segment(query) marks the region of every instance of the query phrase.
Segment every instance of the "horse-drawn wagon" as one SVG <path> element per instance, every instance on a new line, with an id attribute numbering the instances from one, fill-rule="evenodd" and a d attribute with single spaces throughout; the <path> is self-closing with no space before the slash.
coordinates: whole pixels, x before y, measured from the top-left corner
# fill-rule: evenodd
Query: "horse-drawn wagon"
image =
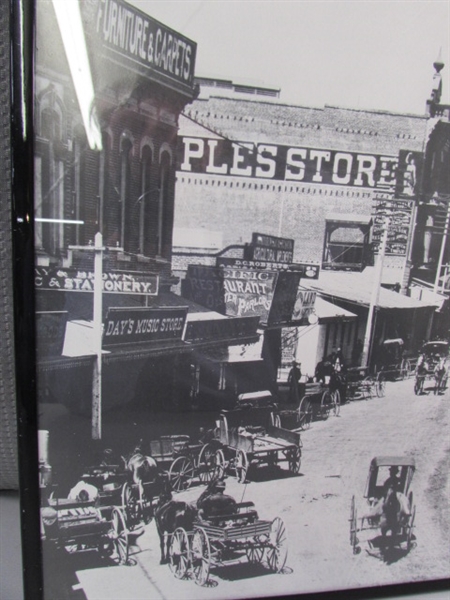
<path id="1" fill-rule="evenodd" d="M 197 443 L 192 443 L 190 437 L 186 435 L 169 435 L 150 441 L 150 452 L 151 456 L 157 463 L 159 468 L 168 473 L 168 478 L 173 490 L 178 492 L 189 488 L 194 479 L 197 478 L 203 483 L 209 482 L 217 473 L 218 467 L 215 462 L 215 448 L 209 444 Z"/>
<path id="2" fill-rule="evenodd" d="M 244 556 L 252 564 L 263 564 L 273 572 L 281 573 L 286 563 L 288 550 L 286 529 L 283 521 L 278 517 L 272 520 L 263 520 L 259 518 L 253 502 L 236 503 L 230 496 L 221 496 L 213 486 L 207 492 L 202 504 L 202 496 L 197 502 L 197 508 L 202 506 L 188 531 L 183 527 L 177 527 L 171 535 L 168 553 L 168 561 L 170 569 L 175 577 L 180 579 L 191 575 L 198 585 L 207 585 L 211 568 L 224 566 L 232 561 L 241 560 Z M 219 503 L 214 510 L 206 512 L 207 501 L 211 510 L 214 500 Z"/>
<path id="3" fill-rule="evenodd" d="M 363 532 L 377 530 L 381 535 L 367 540 L 371 548 L 378 545 L 382 553 L 388 548 L 404 546 L 404 550 L 409 551 L 413 544 L 413 529 L 416 509 L 414 503 L 411 484 L 415 469 L 415 462 L 413 458 L 406 456 L 379 456 L 372 459 L 370 464 L 366 487 L 364 494 L 365 502 L 359 518 L 354 495 L 351 500 L 350 523 L 350 542 L 354 554 L 361 552 L 360 537 Z"/>
<path id="4" fill-rule="evenodd" d="M 444 392 L 447 386 L 448 374 L 448 367 L 449 343 L 445 341 L 432 341 L 424 344 L 417 362 L 414 385 L 414 393 L 419 396 L 425 392 L 425 385 L 427 381 L 432 381 L 433 385 L 433 390 L 436 395 Z"/>
<path id="5" fill-rule="evenodd" d="M 89 550 L 97 550 L 102 556 L 110 558 L 119 565 L 128 563 L 129 543 L 129 533 L 124 510 L 118 506 L 102 506 L 96 501 L 73 500 L 65 498 L 49 498 L 48 504 L 40 509 L 41 537 L 44 544 L 50 543 L 60 549 L 64 549 L 71 553 Z"/>
<path id="6" fill-rule="evenodd" d="M 346 398 L 348 401 L 365 400 L 375 397 L 381 398 L 385 396 L 386 380 L 384 371 L 378 372 L 376 376 L 369 375 L 367 367 L 352 367 L 347 370 L 346 377 Z"/>
<path id="7" fill-rule="evenodd" d="M 262 465 L 275 466 L 282 462 L 286 463 L 289 471 L 293 473 L 299 473 L 301 461 L 301 441 L 300 434 L 277 426 L 277 415 L 273 406 L 251 406 L 221 411 L 216 439 L 215 464 L 217 468 L 225 470 L 230 468 L 236 475 L 239 482 L 245 482 L 250 468 Z"/>
<path id="8" fill-rule="evenodd" d="M 299 402 L 297 407 L 280 409 L 275 418 L 275 423 L 289 429 L 298 429 L 296 428 L 308 429 L 314 419 L 319 419 L 326 420 L 332 411 L 334 415 L 338 416 L 340 412 L 341 400 L 341 395 L 338 387 L 330 384 L 330 378 L 327 378 L 327 382 L 311 382 L 305 384 L 305 391 L 304 395 Z"/>

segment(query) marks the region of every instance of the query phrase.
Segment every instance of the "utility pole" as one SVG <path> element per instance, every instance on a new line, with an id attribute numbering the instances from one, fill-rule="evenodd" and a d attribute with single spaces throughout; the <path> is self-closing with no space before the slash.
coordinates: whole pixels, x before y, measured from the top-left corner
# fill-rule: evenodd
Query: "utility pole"
<path id="1" fill-rule="evenodd" d="M 383 235 L 374 271 L 374 277 L 368 314 L 366 328 L 363 345 L 362 365 L 367 367 L 369 362 L 370 355 L 373 321 L 376 308 L 378 304 L 379 296 L 381 285 L 382 273 L 389 226 L 389 219 L 385 220 Z"/>
<path id="2" fill-rule="evenodd" d="M 103 330 L 102 307 L 102 290 L 103 268 L 103 255 L 104 249 L 103 244 L 102 235 L 99 231 L 95 236 L 94 254 L 94 285 L 93 316 L 93 339 L 95 358 L 93 373 L 92 398 L 92 439 L 97 440 L 101 439 L 102 435 L 102 408 L 101 404 L 102 400 L 102 340 Z"/>

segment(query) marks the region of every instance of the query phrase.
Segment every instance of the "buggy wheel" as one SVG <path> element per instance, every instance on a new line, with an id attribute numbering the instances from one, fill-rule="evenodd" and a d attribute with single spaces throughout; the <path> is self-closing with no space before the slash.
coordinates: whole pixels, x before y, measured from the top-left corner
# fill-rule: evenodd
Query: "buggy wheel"
<path id="1" fill-rule="evenodd" d="M 124 565 L 128 563 L 129 547 L 128 530 L 126 526 L 126 523 L 123 511 L 117 507 L 114 507 L 112 513 L 112 528 L 115 553 L 114 559 L 117 564 Z"/>
<path id="2" fill-rule="evenodd" d="M 223 477 L 223 476 L 225 472 L 226 466 L 225 456 L 223 450 L 219 449 L 217 451 L 216 449 L 214 460 L 219 473 L 220 473 L 220 477 L 218 478 Z"/>
<path id="3" fill-rule="evenodd" d="M 220 479 L 223 475 L 223 466 L 217 463 L 216 452 L 213 444 L 205 444 L 201 450 L 198 459 L 199 480 L 204 483 L 208 483 L 215 479 Z"/>
<path id="4" fill-rule="evenodd" d="M 304 396 L 300 403 L 298 410 L 298 421 L 300 426 L 305 430 L 310 428 L 313 416 L 312 406 L 310 401 L 307 396 Z"/>
<path id="5" fill-rule="evenodd" d="M 194 466 L 190 458 L 184 456 L 180 456 L 174 460 L 171 465 L 168 474 L 168 478 L 173 490 L 177 492 L 188 489 L 192 482 L 195 473 Z"/>
<path id="6" fill-rule="evenodd" d="M 195 580 L 198 585 L 205 585 L 208 580 L 211 560 L 211 555 L 209 539 L 204 529 L 200 527 L 197 527 L 194 532 L 191 547 L 191 553 L 192 567 Z"/>
<path id="7" fill-rule="evenodd" d="M 291 473 L 298 474 L 300 469 L 301 461 L 301 452 L 300 447 L 296 447 L 288 450 L 287 452 L 288 468 Z"/>
<path id="8" fill-rule="evenodd" d="M 287 532 L 283 521 L 278 516 L 272 521 L 267 550 L 267 560 L 269 568 L 273 571 L 278 573 L 282 571 L 286 563 L 288 551 L 287 544 Z"/>
<path id="9" fill-rule="evenodd" d="M 400 370 L 400 375 L 402 379 L 406 379 L 409 375 L 411 371 L 411 364 L 409 360 L 407 359 L 403 359 L 401 363 Z"/>
<path id="10" fill-rule="evenodd" d="M 322 419 L 327 420 L 330 412 L 332 401 L 330 392 L 327 389 L 322 395 L 320 408 L 321 414 Z"/>
<path id="11" fill-rule="evenodd" d="M 168 552 L 169 566 L 170 569 L 175 578 L 181 579 L 185 576 L 190 564 L 190 553 L 188 536 L 184 528 L 179 527 L 172 534 Z"/>
<path id="12" fill-rule="evenodd" d="M 245 483 L 249 465 L 248 462 L 248 458 L 246 452 L 238 449 L 236 452 L 235 462 L 235 466 L 236 476 L 239 483 Z"/>
<path id="13" fill-rule="evenodd" d="M 331 395 L 332 405 L 333 412 L 335 416 L 339 416 L 340 412 L 341 400 L 340 392 L 337 389 L 333 391 Z"/>
<path id="14" fill-rule="evenodd" d="M 376 385 L 376 393 L 377 397 L 381 398 L 385 396 L 386 382 L 385 378 L 383 377 L 382 373 L 377 374 Z"/>
<path id="15" fill-rule="evenodd" d="M 252 545 L 246 548 L 246 555 L 249 563 L 254 564 L 258 564 L 262 562 L 264 555 L 264 546 L 262 540 L 260 536 L 256 536 L 251 543 Z"/>
<path id="16" fill-rule="evenodd" d="M 279 428 L 281 428 L 281 419 L 279 414 L 272 412 L 270 416 L 272 426 Z"/>
<path id="17" fill-rule="evenodd" d="M 142 517 L 141 503 L 139 501 L 133 488 L 129 483 L 125 482 L 122 488 L 121 497 L 122 509 L 123 509 L 127 525 L 130 530 L 134 528 L 140 521 Z"/>
<path id="18" fill-rule="evenodd" d="M 411 515 L 409 519 L 409 522 L 407 526 L 406 539 L 406 543 L 407 551 L 411 550 L 413 544 L 412 539 L 412 533 L 414 524 L 416 508 L 417 507 L 413 506 L 412 509 Z"/>
<path id="19" fill-rule="evenodd" d="M 352 547 L 354 554 L 357 554 L 361 551 L 358 545 L 359 541 L 357 537 L 357 512 L 355 502 L 355 496 L 353 495 L 351 500 L 350 519 L 349 518 L 350 524 L 350 543 Z"/>

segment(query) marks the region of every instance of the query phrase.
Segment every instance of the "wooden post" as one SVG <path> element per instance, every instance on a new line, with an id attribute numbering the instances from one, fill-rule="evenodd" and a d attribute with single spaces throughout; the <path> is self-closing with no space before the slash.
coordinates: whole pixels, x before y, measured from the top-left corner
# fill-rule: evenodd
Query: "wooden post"
<path id="1" fill-rule="evenodd" d="M 94 277 L 93 328 L 93 338 L 95 357 L 93 373 L 92 396 L 92 439 L 97 440 L 101 439 L 102 435 L 102 345 L 103 324 L 102 313 L 102 289 L 103 267 L 103 255 L 102 234 L 98 232 L 95 236 Z"/>

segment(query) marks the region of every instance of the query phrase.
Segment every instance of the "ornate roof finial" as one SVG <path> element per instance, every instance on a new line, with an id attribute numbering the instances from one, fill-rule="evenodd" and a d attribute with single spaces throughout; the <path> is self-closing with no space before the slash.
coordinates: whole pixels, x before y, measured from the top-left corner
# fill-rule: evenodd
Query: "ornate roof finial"
<path id="1" fill-rule="evenodd" d="M 438 58 L 434 61 L 433 65 L 435 70 L 433 77 L 432 85 L 432 89 L 430 98 L 427 102 L 429 113 L 431 117 L 435 116 L 436 110 L 436 106 L 439 105 L 442 93 L 442 77 L 440 71 L 444 68 L 444 64 L 441 57 L 442 53 L 442 47 L 439 52 Z"/>
<path id="2" fill-rule="evenodd" d="M 438 57 L 433 64 L 434 67 L 437 73 L 441 73 L 440 72 L 443 68 L 445 65 L 442 60 L 442 46 L 439 51 L 439 53 Z"/>

